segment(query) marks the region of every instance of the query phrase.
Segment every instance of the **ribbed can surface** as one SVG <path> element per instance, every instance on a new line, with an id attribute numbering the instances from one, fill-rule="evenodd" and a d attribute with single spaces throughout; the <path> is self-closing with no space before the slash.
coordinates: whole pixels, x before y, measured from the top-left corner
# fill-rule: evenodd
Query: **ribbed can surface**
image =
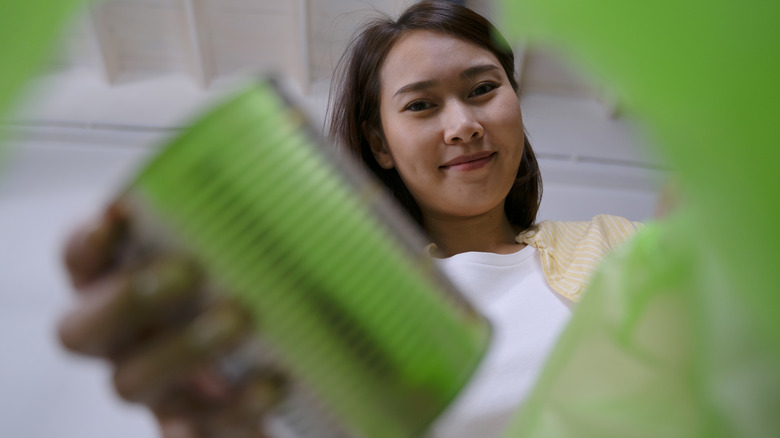
<path id="1" fill-rule="evenodd" d="M 490 325 L 442 278 L 423 249 L 425 243 L 408 218 L 392 205 L 383 190 L 361 169 L 326 146 L 313 134 L 300 112 L 280 92 L 274 80 L 262 81 L 210 111 L 172 142 L 144 168 L 122 197 L 136 219 L 135 234 L 164 237 L 171 245 L 195 258 L 218 289 L 241 303 L 253 315 L 258 338 L 272 349 L 285 373 L 318 407 L 320 413 L 308 413 L 300 406 L 294 416 L 327 415 L 342 435 L 359 437 L 392 438 L 420 436 L 462 388 L 486 350 L 490 335 Z M 307 436 L 329 436 L 319 428 L 305 428 Z"/>

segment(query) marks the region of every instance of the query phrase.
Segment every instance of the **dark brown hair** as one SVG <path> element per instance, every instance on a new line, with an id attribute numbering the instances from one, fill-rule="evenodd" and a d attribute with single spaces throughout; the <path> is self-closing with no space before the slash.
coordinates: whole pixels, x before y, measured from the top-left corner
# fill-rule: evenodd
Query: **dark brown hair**
<path id="1" fill-rule="evenodd" d="M 335 99 L 330 114 L 330 136 L 332 141 L 344 146 L 357 155 L 380 180 L 385 184 L 400 203 L 419 224 L 423 225 L 422 214 L 416 202 L 402 181 L 396 169 L 384 169 L 378 165 L 370 149 L 369 142 L 362 129 L 364 125 L 381 129 L 380 109 L 381 68 L 387 55 L 398 39 L 407 32 L 415 30 L 427 30 L 442 33 L 476 45 L 487 50 L 497 57 L 505 71 L 513 89 L 517 92 L 518 86 L 515 76 L 513 52 L 506 41 L 488 20 L 468 8 L 452 3 L 440 1 L 422 1 L 406 9 L 396 21 L 387 16 L 368 22 L 352 41 L 341 60 L 334 79 L 332 93 Z M 505 211 L 510 223 L 526 229 L 534 224 L 542 195 L 542 180 L 536 159 L 526 134 L 523 155 L 514 184 L 506 198 Z"/>

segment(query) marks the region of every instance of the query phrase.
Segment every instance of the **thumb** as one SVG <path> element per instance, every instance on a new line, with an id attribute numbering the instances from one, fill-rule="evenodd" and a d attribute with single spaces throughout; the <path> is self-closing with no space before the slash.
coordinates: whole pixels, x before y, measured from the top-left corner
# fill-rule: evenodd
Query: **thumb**
<path id="1" fill-rule="evenodd" d="M 80 227 L 68 237 L 64 250 L 64 263 L 70 275 L 73 285 L 78 289 L 95 280 L 109 267 L 116 261 L 119 247 L 126 230 L 128 221 L 128 213 L 119 204 L 115 203 L 107 209 L 101 217 L 89 224 Z"/>

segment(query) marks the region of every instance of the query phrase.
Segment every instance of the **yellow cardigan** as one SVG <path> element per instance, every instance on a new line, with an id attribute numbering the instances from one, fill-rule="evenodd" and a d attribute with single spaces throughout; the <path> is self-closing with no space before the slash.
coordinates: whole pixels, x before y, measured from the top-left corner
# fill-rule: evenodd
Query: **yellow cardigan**
<path id="1" fill-rule="evenodd" d="M 589 221 L 577 222 L 560 222 L 545 220 L 519 234 L 516 239 L 518 243 L 523 243 L 537 248 L 540 252 L 543 271 L 550 286 L 561 295 L 573 301 L 578 301 L 583 290 L 587 285 L 594 271 L 600 262 L 612 248 L 631 237 L 642 224 L 638 222 L 632 222 L 624 218 L 610 215 L 597 215 Z"/>

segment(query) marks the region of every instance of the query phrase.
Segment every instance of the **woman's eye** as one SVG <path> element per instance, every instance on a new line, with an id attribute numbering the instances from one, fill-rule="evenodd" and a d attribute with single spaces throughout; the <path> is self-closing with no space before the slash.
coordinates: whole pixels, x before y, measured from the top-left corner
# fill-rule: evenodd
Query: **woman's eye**
<path id="1" fill-rule="evenodd" d="M 409 111 L 416 112 L 422 111 L 430 108 L 433 106 L 431 103 L 423 101 L 416 101 L 407 105 L 404 109 Z"/>
<path id="2" fill-rule="evenodd" d="M 492 83 L 484 83 L 479 85 L 471 92 L 471 96 L 473 97 L 480 96 L 486 94 L 495 89 L 498 87 L 498 84 Z"/>

